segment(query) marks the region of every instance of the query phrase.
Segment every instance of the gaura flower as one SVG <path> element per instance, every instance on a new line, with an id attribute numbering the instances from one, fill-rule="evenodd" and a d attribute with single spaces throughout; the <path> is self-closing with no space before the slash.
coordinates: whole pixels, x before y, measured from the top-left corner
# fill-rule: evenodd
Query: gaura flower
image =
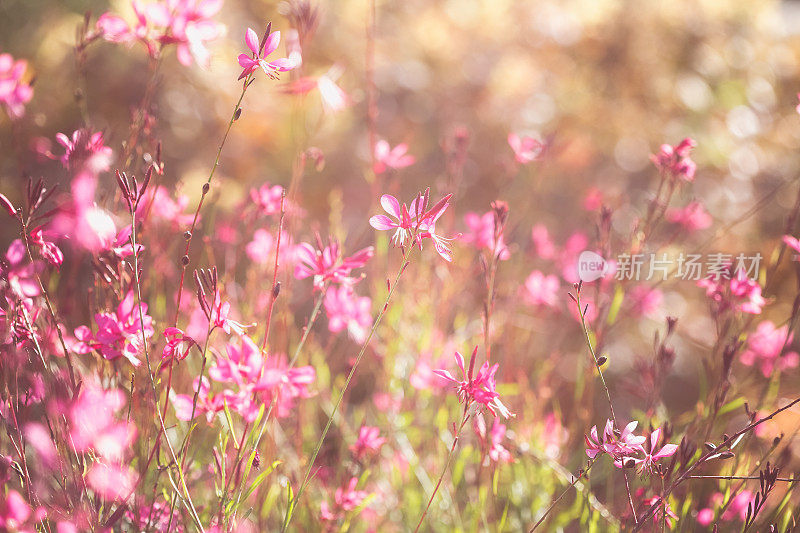
<path id="1" fill-rule="evenodd" d="M 296 61 L 286 58 L 280 58 L 269 62 L 265 59 L 276 50 L 280 42 L 280 31 L 269 33 L 261 47 L 260 48 L 257 33 L 253 29 L 248 28 L 245 35 L 245 43 L 253 55 L 241 54 L 238 57 L 238 61 L 243 70 L 238 79 L 240 80 L 253 73 L 259 66 L 270 79 L 277 79 L 277 72 L 282 72 L 292 70 L 296 65 Z"/>
<path id="2" fill-rule="evenodd" d="M 475 361 L 478 348 L 477 345 L 472 354 L 468 370 L 465 369 L 465 362 L 463 357 L 459 352 L 455 351 L 455 359 L 463 377 L 462 379 L 457 379 L 446 370 L 435 370 L 434 373 L 456 385 L 456 391 L 461 402 L 469 404 L 474 402 L 485 406 L 495 416 L 500 415 L 506 418 L 515 416 L 502 404 L 496 391 L 495 373 L 500 365 L 496 364 L 490 366 L 488 361 L 483 364 L 475 375 L 474 371 Z"/>

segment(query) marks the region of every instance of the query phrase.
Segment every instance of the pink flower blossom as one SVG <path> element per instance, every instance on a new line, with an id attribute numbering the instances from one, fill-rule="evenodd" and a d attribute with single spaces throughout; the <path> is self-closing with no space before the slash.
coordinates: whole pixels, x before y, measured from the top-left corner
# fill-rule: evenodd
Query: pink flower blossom
<path id="1" fill-rule="evenodd" d="M 59 270 L 64 258 L 60 248 L 52 242 L 45 240 L 43 231 L 41 227 L 38 227 L 30 232 L 31 243 L 38 247 L 42 257 Z"/>
<path id="2" fill-rule="evenodd" d="M 194 218 L 194 214 L 185 212 L 189 202 L 189 196 L 181 194 L 177 196 L 173 199 L 171 193 L 163 186 L 159 186 L 147 192 L 145 200 L 141 201 L 136 213 L 137 219 L 144 219 L 145 213 L 158 219 L 167 221 L 177 228 L 182 228 L 191 224 Z"/>
<path id="3" fill-rule="evenodd" d="M 778 328 L 771 321 L 765 320 L 758 325 L 755 331 L 748 336 L 748 348 L 741 355 L 741 362 L 748 366 L 758 365 L 765 377 L 769 377 L 776 368 L 783 370 L 797 367 L 800 362 L 800 356 L 795 352 L 783 353 L 784 349 L 793 341 L 793 334 L 789 333 L 788 324 Z"/>
<path id="4" fill-rule="evenodd" d="M 239 64 L 243 69 L 238 79 L 242 79 L 251 74 L 260 67 L 269 78 L 274 79 L 278 78 L 277 72 L 282 72 L 292 70 L 296 65 L 296 60 L 286 58 L 282 58 L 267 62 L 266 57 L 270 55 L 278 48 L 281 36 L 280 31 L 270 33 L 263 44 L 263 48 L 259 48 L 259 38 L 255 31 L 248 27 L 245 36 L 245 43 L 250 50 L 252 55 L 242 54 L 238 55 L 238 60 Z"/>
<path id="5" fill-rule="evenodd" d="M 525 136 L 520 137 L 517 133 L 509 133 L 507 141 L 514 153 L 516 161 L 522 164 L 527 164 L 537 159 L 542 152 L 544 147 L 543 143 L 531 137 Z"/>
<path id="6" fill-rule="evenodd" d="M 369 495 L 367 491 L 356 490 L 359 481 L 357 477 L 352 477 L 346 486 L 338 488 L 335 492 L 334 499 L 335 504 L 332 509 L 327 502 L 323 501 L 321 505 L 320 514 L 320 518 L 324 521 L 331 521 L 336 520 L 344 516 L 344 514 L 359 507 Z"/>
<path id="7" fill-rule="evenodd" d="M 119 464 L 107 464 L 95 462 L 89 470 L 86 476 L 89 486 L 99 495 L 104 499 L 108 500 L 112 500 L 129 495 L 133 489 L 135 480 L 135 474 L 129 467 Z"/>
<path id="8" fill-rule="evenodd" d="M 202 380 L 199 378 L 195 378 L 192 388 L 192 394 L 188 395 L 180 394 L 175 394 L 171 402 L 174 409 L 176 417 L 180 420 L 187 421 L 192 420 L 192 415 L 195 391 L 197 391 L 197 402 L 194 411 L 195 417 L 205 413 L 208 422 L 211 422 L 216 414 L 224 409 L 225 401 L 222 395 L 213 395 L 210 390 L 210 385 L 207 379 L 203 376 Z"/>
<path id="9" fill-rule="evenodd" d="M 25 246 L 21 239 L 15 239 L 9 246 L 5 255 L 5 261 L 0 261 L 0 279 L 4 280 L 9 286 L 15 295 L 20 298 L 31 298 L 40 295 L 40 289 L 35 276 L 36 272 L 41 270 L 42 262 L 28 263 Z"/>
<path id="10" fill-rule="evenodd" d="M 465 369 L 464 358 L 459 352 L 455 351 L 455 359 L 463 377 L 461 380 L 452 376 L 449 371 L 443 369 L 433 371 L 439 376 L 455 384 L 457 393 L 461 402 L 469 404 L 475 402 L 483 405 L 496 417 L 498 413 L 505 418 L 514 416 L 502 403 L 496 390 L 495 374 L 499 366 L 498 364 L 490 366 L 487 360 L 475 375 L 474 368 L 478 347 L 476 346 L 472 354 L 468 370 Z"/>
<path id="11" fill-rule="evenodd" d="M 103 312 L 95 314 L 95 319 L 98 329 L 96 333 L 92 333 L 91 329 L 86 326 L 81 326 L 75 329 L 74 334 L 78 342 L 72 347 L 76 353 L 83 354 L 96 350 L 104 358 L 108 360 L 114 360 L 124 356 L 134 367 L 142 363 L 138 357 L 141 353 L 143 348 L 142 332 L 138 306 L 135 301 L 133 291 L 129 290 L 126 296 L 119 304 L 115 312 Z M 147 315 L 147 304 L 142 301 L 142 308 L 145 338 L 150 338 L 154 333 L 151 317 Z"/>
<path id="12" fill-rule="evenodd" d="M 697 201 L 693 201 L 683 208 L 671 208 L 667 210 L 665 215 L 667 220 L 672 223 L 677 224 L 681 226 L 690 232 L 705 229 L 711 226 L 712 222 L 712 218 L 705 209 L 702 203 Z"/>
<path id="13" fill-rule="evenodd" d="M 323 303 L 328 317 L 328 327 L 330 332 L 337 333 L 346 329 L 355 342 L 363 343 L 366 338 L 367 332 L 372 323 L 371 309 L 372 305 L 371 299 L 367 296 L 361 297 L 355 294 L 352 287 L 348 285 L 330 287 L 326 292 Z"/>
<path id="14" fill-rule="evenodd" d="M 357 460 L 361 460 L 368 455 L 377 453 L 386 441 L 386 438 L 379 436 L 379 429 L 376 427 L 362 426 L 359 431 L 359 435 L 357 440 L 349 449 Z"/>
<path id="15" fill-rule="evenodd" d="M 749 506 L 753 499 L 753 495 L 752 491 L 745 489 L 733 496 L 725 511 L 720 515 L 719 520 L 725 522 L 738 521 L 743 522 L 746 518 Z M 722 493 L 718 492 L 712 495 L 709 502 L 710 507 L 702 509 L 698 512 L 697 519 L 698 523 L 704 526 L 710 525 L 714 520 L 715 515 L 714 508 L 720 508 L 725 502 L 725 497 Z"/>
<path id="16" fill-rule="evenodd" d="M 602 207 L 604 201 L 604 197 L 603 193 L 599 188 L 595 187 L 590 187 L 583 199 L 583 208 L 588 211 L 596 211 Z"/>
<path id="17" fill-rule="evenodd" d="M 197 343 L 192 338 L 188 336 L 180 329 L 176 327 L 169 327 L 164 330 L 164 336 L 166 339 L 166 343 L 162 351 L 162 365 L 172 360 L 180 361 L 186 358 L 192 345 Z"/>
<path id="18" fill-rule="evenodd" d="M 212 20 L 222 7 L 222 0 L 163 0 L 143 5 L 137 0 L 132 0 L 131 4 L 137 22 L 130 26 L 122 17 L 108 12 L 101 15 L 97 22 L 97 28 L 107 41 L 118 43 L 130 43 L 138 41 L 144 45 L 151 57 L 158 57 L 160 47 L 175 44 L 177 57 L 181 64 L 188 66 L 194 61 L 204 68 L 208 67 L 210 55 L 205 43 L 220 36 L 224 31 L 224 26 Z"/>
<path id="19" fill-rule="evenodd" d="M 706 295 L 715 305 L 720 313 L 727 310 L 739 311 L 750 314 L 760 314 L 766 302 L 762 295 L 762 290 L 757 281 L 748 278 L 744 270 L 738 270 L 732 278 L 728 279 L 724 276 L 716 277 L 712 275 L 697 282 L 698 286 L 703 287 L 706 291 Z"/>
<path id="20" fill-rule="evenodd" d="M 651 432 L 649 440 L 649 450 L 642 449 L 644 456 L 641 458 L 634 458 L 634 462 L 637 466 L 639 474 L 648 473 L 652 473 L 656 464 L 660 459 L 672 456 L 677 451 L 678 446 L 674 444 L 665 444 L 659 450 L 657 446 L 661 435 L 662 429 L 658 428 Z"/>
<path id="21" fill-rule="evenodd" d="M 287 85 L 284 90 L 289 94 L 302 95 L 309 94 L 314 88 L 318 90 L 322 104 L 325 113 L 335 113 L 344 109 L 351 104 L 350 99 L 346 93 L 336 84 L 335 79 L 341 70 L 334 66 L 325 74 L 315 77 L 304 77 L 294 81 Z"/>
<path id="22" fill-rule="evenodd" d="M 215 295 L 214 303 L 211 307 L 209 320 L 212 328 L 222 328 L 228 335 L 232 331 L 239 335 L 243 335 L 245 329 L 254 326 L 255 324 L 246 325 L 234 320 L 230 317 L 231 309 L 230 303 L 226 301 L 222 301 L 219 289 Z"/>
<path id="23" fill-rule="evenodd" d="M 387 194 L 381 197 L 381 206 L 395 219 L 382 215 L 376 215 L 370 218 L 370 225 L 380 231 L 395 230 L 392 240 L 397 246 L 404 246 L 407 241 L 415 237 L 415 242 L 410 242 L 411 246 L 418 243 L 421 249 L 423 239 L 429 238 L 434 242 L 434 246 L 439 255 L 448 261 L 453 261 L 449 244 L 452 239 L 436 235 L 435 224 L 447 208 L 452 195 L 448 195 L 443 198 L 429 210 L 423 213 L 417 211 L 422 211 L 421 205 L 423 201 L 421 195 L 414 199 L 410 207 L 405 204 L 401 205 L 395 197 Z"/>
<path id="24" fill-rule="evenodd" d="M 14 60 L 10 54 L 4 53 L 0 55 L 0 107 L 3 107 L 10 118 L 15 119 L 20 118 L 24 115 L 25 109 L 25 105 L 31 100 L 33 93 L 32 87 L 22 79 L 28 64 L 25 60 Z"/>
<path id="25" fill-rule="evenodd" d="M 637 420 L 630 422 L 621 432 L 617 432 L 613 422 L 610 418 L 606 424 L 602 435 L 598 435 L 597 426 L 592 426 L 589 435 L 585 435 L 586 453 L 589 458 L 594 459 L 600 454 L 605 453 L 610 454 L 616 467 L 622 467 L 626 459 L 632 458 L 640 452 L 644 453 L 643 445 L 646 439 L 642 436 L 636 436 L 633 432 L 638 424 Z"/>
<path id="26" fill-rule="evenodd" d="M 374 174 L 381 174 L 385 172 L 390 168 L 396 170 L 410 166 L 415 163 L 415 158 L 411 155 L 407 154 L 409 146 L 405 143 L 401 143 L 392 148 L 386 140 L 380 140 L 376 142 L 374 149 L 374 155 L 375 163 L 373 168 Z"/>
<path id="27" fill-rule="evenodd" d="M 554 275 L 546 275 L 539 271 L 533 271 L 527 278 L 522 289 L 522 295 L 525 301 L 530 305 L 539 307 L 542 306 L 556 307 L 559 299 L 558 294 L 560 290 L 560 284 L 558 278 Z"/>
<path id="28" fill-rule="evenodd" d="M 673 526 L 673 522 L 678 519 L 678 517 L 670 506 L 669 502 L 665 500 L 661 501 L 660 500 L 659 496 L 654 496 L 650 498 L 643 500 L 643 504 L 647 507 L 646 508 L 658 503 L 658 508 L 653 516 L 653 521 L 656 525 L 661 524 L 662 520 L 666 523 L 667 527 L 671 529 Z"/>
<path id="29" fill-rule="evenodd" d="M 263 265 L 270 265 L 274 264 L 275 258 L 275 249 L 277 245 L 277 239 L 267 229 L 259 228 L 253 233 L 253 240 L 248 243 L 245 247 L 245 251 L 248 257 L 256 263 Z M 294 262 L 295 249 L 288 234 L 284 231 L 281 236 L 281 240 L 279 256 L 279 262 L 283 265 Z"/>
<path id="30" fill-rule="evenodd" d="M 65 153 L 58 158 L 65 168 L 82 168 L 94 174 L 98 174 L 109 170 L 113 154 L 112 149 L 104 144 L 103 133 L 80 129 L 73 132 L 71 138 L 61 132 L 56 135 L 56 141 L 64 147 Z M 56 158 L 56 156 L 50 154 L 51 157 Z"/>
<path id="31" fill-rule="evenodd" d="M 321 289 L 326 282 L 343 283 L 352 283 L 350 276 L 352 270 L 363 267 L 374 254 L 374 250 L 372 246 L 361 249 L 351 256 L 344 258 L 337 240 L 331 240 L 328 245 L 323 247 L 322 243 L 318 243 L 319 249 L 315 249 L 311 244 L 301 243 L 294 249 L 296 262 L 294 274 L 296 278 L 301 280 L 313 276 L 315 289 Z"/>
<path id="32" fill-rule="evenodd" d="M 36 531 L 34 525 L 26 523 L 33 513 L 31 508 L 22 496 L 16 491 L 12 489 L 5 494 L 0 496 L 0 525 L 4 531 L 14 531 L 31 532 Z"/>
<path id="33" fill-rule="evenodd" d="M 658 154 L 651 156 L 651 160 L 660 171 L 668 174 L 671 178 L 689 182 L 694 180 L 696 169 L 696 164 L 690 159 L 689 155 L 692 149 L 696 146 L 696 142 L 690 138 L 686 138 L 674 147 L 667 144 L 662 145 Z"/>
<path id="34" fill-rule="evenodd" d="M 485 249 L 496 254 L 498 259 L 502 260 L 506 260 L 510 258 L 510 251 L 504 242 L 503 235 L 496 236 L 496 217 L 494 211 L 490 211 L 482 215 L 472 212 L 466 214 L 464 220 L 469 230 L 463 234 L 462 239 L 465 243 L 473 245 L 476 249 L 481 250 Z"/>

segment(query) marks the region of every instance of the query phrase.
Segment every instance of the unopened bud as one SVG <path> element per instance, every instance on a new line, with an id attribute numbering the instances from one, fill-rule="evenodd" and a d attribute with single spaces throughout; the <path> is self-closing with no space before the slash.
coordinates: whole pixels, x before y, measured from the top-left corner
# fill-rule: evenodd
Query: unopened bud
<path id="1" fill-rule="evenodd" d="M 277 282 L 272 291 L 272 297 L 273 299 L 277 299 L 280 293 L 281 287 L 281 282 Z"/>
<path id="2" fill-rule="evenodd" d="M 205 183 L 202 188 L 202 194 L 204 195 L 208 193 L 210 189 L 210 187 L 209 183 Z"/>
<path id="3" fill-rule="evenodd" d="M 597 366 L 599 367 L 605 364 L 607 361 L 608 360 L 606 356 L 600 356 L 597 360 Z"/>
<path id="4" fill-rule="evenodd" d="M 189 263 L 189 257 L 188 255 L 184 255 L 181 259 L 181 262 L 183 266 L 187 266 Z"/>

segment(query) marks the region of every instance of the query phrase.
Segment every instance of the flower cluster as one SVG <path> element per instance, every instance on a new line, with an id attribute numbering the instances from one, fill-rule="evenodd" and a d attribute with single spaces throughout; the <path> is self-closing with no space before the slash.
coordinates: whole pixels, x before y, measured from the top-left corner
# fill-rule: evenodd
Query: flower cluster
<path id="1" fill-rule="evenodd" d="M 660 459 L 673 455 L 679 447 L 673 444 L 665 444 L 659 450 L 658 445 L 662 431 L 661 427 L 650 432 L 649 447 L 645 448 L 644 444 L 648 441 L 645 437 L 633 434 L 639 422 L 631 421 L 621 432 L 616 428 L 613 421 L 608 419 L 603 432 L 600 436 L 596 426 L 591 427 L 589 435 L 585 435 L 586 453 L 589 458 L 594 459 L 599 455 L 605 453 L 611 456 L 615 465 L 619 468 L 636 466 L 640 474 L 652 473 Z"/>
<path id="2" fill-rule="evenodd" d="M 76 341 L 73 345 L 73 350 L 80 355 L 96 351 L 104 358 L 108 360 L 115 360 L 124 356 L 132 365 L 137 366 L 141 364 L 140 356 L 144 347 L 143 342 L 153 336 L 154 332 L 151 317 L 147 315 L 147 303 L 141 302 L 142 320 L 140 320 L 139 310 L 135 300 L 133 290 L 129 290 L 114 312 L 101 312 L 94 315 L 97 330 L 95 334 L 88 326 L 80 326 L 74 330 Z M 144 326 L 142 330 L 142 321 Z"/>
<path id="3" fill-rule="evenodd" d="M 673 179 L 688 182 L 693 182 L 696 170 L 696 163 L 690 159 L 690 152 L 696 146 L 696 142 L 690 138 L 684 138 L 678 145 L 673 146 L 666 144 L 661 145 L 659 152 L 651 156 L 652 161 L 660 171 L 665 173 Z"/>
<path id="4" fill-rule="evenodd" d="M 216 39 L 224 33 L 224 26 L 212 19 L 222 9 L 223 0 L 161 0 L 143 5 L 139 0 L 132 0 L 131 4 L 135 17 L 135 22 L 129 25 L 123 18 L 110 12 L 102 14 L 97 22 L 97 28 L 108 42 L 127 43 L 140 42 L 145 46 L 150 56 L 155 58 L 159 56 L 161 47 L 175 44 L 177 57 L 181 64 L 188 66 L 194 61 L 204 67 L 208 66 L 211 57 L 206 42 Z"/>

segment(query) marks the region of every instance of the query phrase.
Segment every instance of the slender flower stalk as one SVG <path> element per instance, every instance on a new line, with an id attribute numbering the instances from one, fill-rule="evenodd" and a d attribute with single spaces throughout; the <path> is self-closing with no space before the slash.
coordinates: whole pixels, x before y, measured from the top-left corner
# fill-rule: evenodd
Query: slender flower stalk
<path id="1" fill-rule="evenodd" d="M 617 422 L 609 389 L 606 382 L 601 368 L 602 364 L 598 358 L 593 347 L 586 322 L 586 311 L 588 306 L 582 307 L 580 298 L 582 286 L 582 281 L 574 285 L 575 291 L 575 295 L 570 294 L 577 307 L 584 336 L 595 366 L 597 368 L 601 383 L 605 393 L 609 407 L 611 416 L 615 427 L 620 427 Z M 637 516 L 628 478 L 627 471 L 623 468 L 623 474 L 629 503 L 635 524 L 639 523 Z"/>
<path id="2" fill-rule="evenodd" d="M 450 449 L 444 466 L 431 495 L 417 525 L 414 532 L 417 533 L 422 525 L 426 516 L 439 489 L 451 462 L 456 448 L 461 436 L 462 431 L 470 417 L 469 410 L 472 403 L 473 402 L 469 401 L 465 403 L 461 421 L 455 432 L 454 439 Z"/>

